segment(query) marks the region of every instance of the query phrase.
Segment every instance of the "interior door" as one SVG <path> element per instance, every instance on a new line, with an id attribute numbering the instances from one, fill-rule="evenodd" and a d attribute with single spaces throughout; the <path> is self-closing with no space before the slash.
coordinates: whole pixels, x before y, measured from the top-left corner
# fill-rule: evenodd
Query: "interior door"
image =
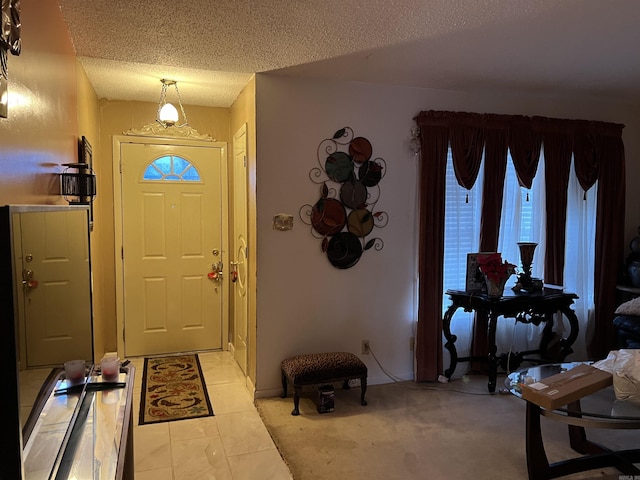
<path id="1" fill-rule="evenodd" d="M 222 165 L 224 150 L 218 147 L 207 147 L 122 143 L 121 148 L 122 213 L 125 355 L 130 356 L 173 353 L 197 350 L 218 349 L 222 347 L 222 302 L 223 296 L 222 221 Z"/>
<path id="2" fill-rule="evenodd" d="M 22 291 L 26 361 L 27 367 L 58 365 L 70 359 L 84 359 L 92 362 L 92 318 L 89 245 L 88 210 L 84 208 L 70 209 L 13 213 L 12 218 L 15 245 L 19 250 L 16 266 L 16 280 L 20 284 L 16 287 Z"/>
<path id="3" fill-rule="evenodd" d="M 233 215 L 232 278 L 233 288 L 232 306 L 233 312 L 233 342 L 234 354 L 236 361 L 244 373 L 247 374 L 247 361 L 248 305 L 248 267 L 247 263 L 248 258 L 247 193 L 246 154 L 246 126 L 244 126 L 234 135 L 233 150 L 233 199 L 232 203 Z"/>

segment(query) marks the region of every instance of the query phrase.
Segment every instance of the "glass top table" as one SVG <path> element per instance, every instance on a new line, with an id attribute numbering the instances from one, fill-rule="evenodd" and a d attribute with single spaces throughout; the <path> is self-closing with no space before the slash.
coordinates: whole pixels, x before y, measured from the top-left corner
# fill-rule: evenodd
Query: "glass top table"
<path id="1" fill-rule="evenodd" d="M 30 480 L 67 479 L 108 479 L 133 478 L 132 405 L 134 374 L 135 368 L 129 365 L 121 368 L 116 379 L 106 381 L 91 367 L 85 382 L 75 385 L 69 383 L 62 371 L 52 378 L 47 397 L 24 447 L 23 460 L 23 478 Z"/>
<path id="2" fill-rule="evenodd" d="M 636 426 L 626 428 L 640 428 L 640 404 L 624 400 L 617 400 L 613 387 L 609 387 L 582 398 L 579 404 L 581 409 L 576 411 L 576 404 L 571 404 L 551 412 L 546 412 L 545 417 L 552 413 L 560 415 L 572 413 L 580 414 L 585 419 L 593 419 L 594 425 L 584 425 L 588 426 L 595 426 L 596 421 L 631 423 Z M 568 363 L 531 366 L 509 374 L 505 380 L 505 386 L 513 395 L 521 397 L 521 385 L 534 383 L 543 379 L 570 369 L 583 362 Z M 615 428 L 607 424 L 606 428 Z"/>
<path id="3" fill-rule="evenodd" d="M 613 451 L 590 441 L 586 438 L 585 428 L 625 429 L 640 429 L 640 404 L 625 400 L 616 399 L 614 388 L 610 386 L 586 396 L 561 408 L 553 410 L 546 410 L 528 401 L 526 403 L 526 452 L 528 473 L 531 480 L 556 478 L 578 472 L 611 466 L 616 468 L 625 475 L 640 475 L 640 470 L 632 464 L 640 462 L 640 448 L 621 451 Z M 570 446 L 582 456 L 549 465 L 545 452 L 540 425 L 540 416 L 568 424 Z M 505 378 L 505 386 L 510 393 L 522 399 L 522 384 L 530 384 L 580 365 L 582 362 L 530 366 L 511 373 Z"/>

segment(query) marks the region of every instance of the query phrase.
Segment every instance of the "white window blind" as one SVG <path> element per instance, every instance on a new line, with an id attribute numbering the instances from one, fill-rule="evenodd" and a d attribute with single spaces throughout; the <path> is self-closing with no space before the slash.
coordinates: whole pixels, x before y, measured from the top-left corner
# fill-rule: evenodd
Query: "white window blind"
<path id="1" fill-rule="evenodd" d="M 459 185 L 455 176 L 451 151 L 449 148 L 447 162 L 445 214 L 444 276 L 443 281 L 444 289 L 465 289 L 467 253 L 477 252 L 479 247 L 482 189 L 484 170 L 483 161 L 478 177 L 473 188 L 469 191 Z M 442 307 L 447 308 L 449 302 L 445 301 Z"/>

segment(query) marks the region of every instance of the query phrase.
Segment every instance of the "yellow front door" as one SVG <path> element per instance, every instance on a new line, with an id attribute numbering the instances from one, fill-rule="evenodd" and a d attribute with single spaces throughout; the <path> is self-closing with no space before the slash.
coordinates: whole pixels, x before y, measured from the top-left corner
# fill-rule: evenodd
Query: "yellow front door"
<path id="1" fill-rule="evenodd" d="M 173 353 L 196 350 L 217 349 L 222 348 L 222 300 L 224 296 L 222 274 L 215 275 L 214 271 L 222 267 L 222 164 L 225 153 L 222 147 L 208 147 L 122 143 L 121 150 L 124 339 L 126 356 Z"/>

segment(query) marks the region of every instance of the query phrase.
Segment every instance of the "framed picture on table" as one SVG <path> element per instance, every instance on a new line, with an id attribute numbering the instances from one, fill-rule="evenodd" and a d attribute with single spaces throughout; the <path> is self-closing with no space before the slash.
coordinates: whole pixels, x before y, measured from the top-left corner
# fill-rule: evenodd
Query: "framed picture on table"
<path id="1" fill-rule="evenodd" d="M 486 291 L 486 283 L 483 275 L 479 268 L 478 257 L 482 255 L 486 255 L 493 252 L 476 252 L 476 253 L 467 253 L 467 262 L 466 275 L 465 290 L 469 292 L 479 291 Z"/>

